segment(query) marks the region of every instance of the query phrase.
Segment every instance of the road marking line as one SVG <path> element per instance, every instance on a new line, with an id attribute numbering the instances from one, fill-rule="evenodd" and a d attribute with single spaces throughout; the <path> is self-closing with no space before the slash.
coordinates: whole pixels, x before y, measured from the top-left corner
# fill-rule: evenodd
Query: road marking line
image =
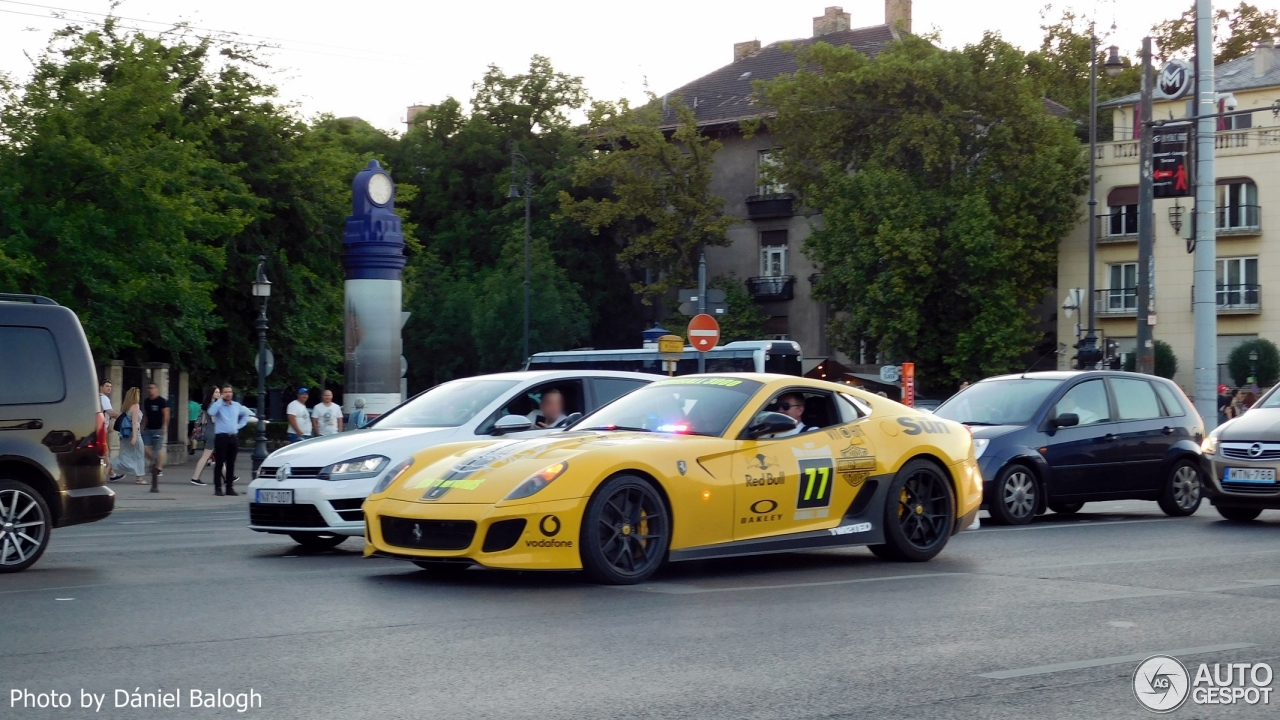
<path id="1" fill-rule="evenodd" d="M 1007 528 L 983 528 L 967 531 L 963 534 L 994 533 L 1005 533 L 1009 532 L 1043 530 L 1087 527 L 1094 528 L 1114 525 L 1167 522 L 1182 519 L 1180 518 L 1152 518 L 1148 519 L 1094 522 L 1092 521 L 1081 521 L 1064 524 L 1041 524 Z"/>
<path id="2" fill-rule="evenodd" d="M 753 586 L 740 586 L 721 588 L 705 588 L 673 583 L 649 584 L 629 586 L 606 586 L 614 589 L 677 595 L 784 589 L 815 587 L 924 578 L 949 577 L 969 575 L 969 573 L 922 573 L 918 574 L 826 581 Z"/>
<path id="3" fill-rule="evenodd" d="M 1253 643 L 1234 643 L 1228 644 L 1179 649 L 1164 652 L 1151 652 L 1038 666 L 978 674 L 979 677 L 994 679 L 1009 679 L 1034 675 L 1046 674 L 1142 661 L 1151 656 L 1161 654 L 1177 656 L 1203 654 L 1256 647 Z"/>
<path id="4" fill-rule="evenodd" d="M 71 586 L 64 586 L 41 588 L 37 588 L 10 590 L 0 590 L 0 594 L 10 594 L 40 592 L 49 592 L 58 590 L 103 587 L 109 586 L 105 584 L 91 584 Z"/>
<path id="5" fill-rule="evenodd" d="M 156 524 L 160 521 L 151 520 L 153 521 L 124 521 L 116 524 L 125 525 L 150 524 Z"/>

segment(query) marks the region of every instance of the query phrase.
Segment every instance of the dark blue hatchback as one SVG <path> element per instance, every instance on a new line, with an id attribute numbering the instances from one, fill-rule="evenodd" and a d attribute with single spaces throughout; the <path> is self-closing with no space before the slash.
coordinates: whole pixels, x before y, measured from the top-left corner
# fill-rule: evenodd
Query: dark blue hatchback
<path id="1" fill-rule="evenodd" d="M 1025 524 L 1047 509 L 1060 513 L 1076 513 L 1088 501 L 1131 499 L 1156 500 L 1167 515 L 1180 516 L 1194 514 L 1201 500 L 1200 444 L 1205 432 L 1201 419 L 1179 387 L 1167 379 L 1127 372 L 1088 371 L 1080 372 L 1042 372 L 993 377 L 974 384 L 941 404 L 935 414 L 970 426 L 984 482 L 984 504 L 996 524 Z"/>

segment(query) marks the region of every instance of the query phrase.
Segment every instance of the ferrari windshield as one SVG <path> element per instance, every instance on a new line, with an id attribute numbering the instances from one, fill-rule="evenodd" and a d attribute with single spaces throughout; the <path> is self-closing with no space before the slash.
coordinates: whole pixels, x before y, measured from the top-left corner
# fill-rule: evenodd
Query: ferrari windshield
<path id="1" fill-rule="evenodd" d="M 627 430 L 720 436 L 761 386 L 759 382 L 736 378 L 692 376 L 659 381 L 628 394 L 581 420 L 573 429 Z"/>
<path id="2" fill-rule="evenodd" d="M 1049 395 L 1062 383 L 1058 380 L 1023 378 L 1011 378 L 976 383 L 947 400 L 934 412 L 939 417 L 971 425 L 1023 425 L 1029 423 Z"/>
<path id="3" fill-rule="evenodd" d="M 378 418 L 372 425 L 382 429 L 457 427 L 469 421 L 493 401 L 516 385 L 517 380 L 481 379 L 467 379 L 445 383 L 420 394 Z"/>

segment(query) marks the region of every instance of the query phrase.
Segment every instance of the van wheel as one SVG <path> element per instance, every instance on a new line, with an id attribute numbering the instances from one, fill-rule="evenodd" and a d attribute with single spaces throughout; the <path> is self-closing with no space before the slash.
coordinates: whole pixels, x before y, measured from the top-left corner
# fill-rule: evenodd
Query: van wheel
<path id="1" fill-rule="evenodd" d="M 994 497 L 985 499 L 994 524 L 1003 525 L 1022 525 L 1030 523 L 1038 512 L 1040 488 L 1035 473 L 1023 464 L 1011 464 L 1002 469 L 993 485 Z"/>
<path id="2" fill-rule="evenodd" d="M 348 536 L 337 534 L 303 533 L 293 533 L 289 536 L 305 549 L 317 551 L 332 549 L 344 542 Z"/>
<path id="3" fill-rule="evenodd" d="M 44 498 L 30 486 L 17 480 L 0 479 L 0 573 L 17 572 L 27 569 L 41 557 L 49 542 L 52 528 L 52 517 Z"/>
<path id="4" fill-rule="evenodd" d="M 1158 503 L 1161 510 L 1170 516 L 1188 516 L 1195 513 L 1201 503 L 1201 479 L 1200 472 L 1196 465 L 1188 460 L 1180 460 L 1173 467 Z"/>

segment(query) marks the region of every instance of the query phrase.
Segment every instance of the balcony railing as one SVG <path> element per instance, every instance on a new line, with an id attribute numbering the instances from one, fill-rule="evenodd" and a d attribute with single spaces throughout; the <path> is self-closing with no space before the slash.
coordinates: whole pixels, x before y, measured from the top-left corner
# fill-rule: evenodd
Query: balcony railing
<path id="1" fill-rule="evenodd" d="M 772 195 L 754 195 L 747 197 L 745 201 L 749 219 L 756 220 L 761 219 L 791 217 L 795 214 L 793 208 L 794 196 L 788 193 Z"/>
<path id="2" fill-rule="evenodd" d="M 1096 290 L 1095 312 L 1099 315 L 1137 315 L 1137 288 L 1119 288 L 1117 289 L 1104 289 Z"/>
<path id="3" fill-rule="evenodd" d="M 1138 233 L 1136 213 L 1112 213 L 1098 215 L 1097 217 L 1101 225 L 1100 239 L 1104 242 L 1115 241 L 1119 242 L 1136 240 Z"/>
<path id="4" fill-rule="evenodd" d="M 1218 314 L 1256 314 L 1261 312 L 1261 286 L 1257 284 L 1238 284 L 1234 285 L 1216 285 L 1215 298 Z M 1192 285 L 1192 300 L 1194 308 L 1195 289 Z"/>
<path id="5" fill-rule="evenodd" d="M 1215 228 L 1218 234 L 1253 234 L 1260 231 L 1260 207 L 1256 205 L 1232 205 L 1216 207 Z"/>
<path id="6" fill-rule="evenodd" d="M 769 276 L 753 277 L 746 280 L 747 290 L 754 299 L 764 301 L 788 301 L 794 298 L 794 276 Z"/>

